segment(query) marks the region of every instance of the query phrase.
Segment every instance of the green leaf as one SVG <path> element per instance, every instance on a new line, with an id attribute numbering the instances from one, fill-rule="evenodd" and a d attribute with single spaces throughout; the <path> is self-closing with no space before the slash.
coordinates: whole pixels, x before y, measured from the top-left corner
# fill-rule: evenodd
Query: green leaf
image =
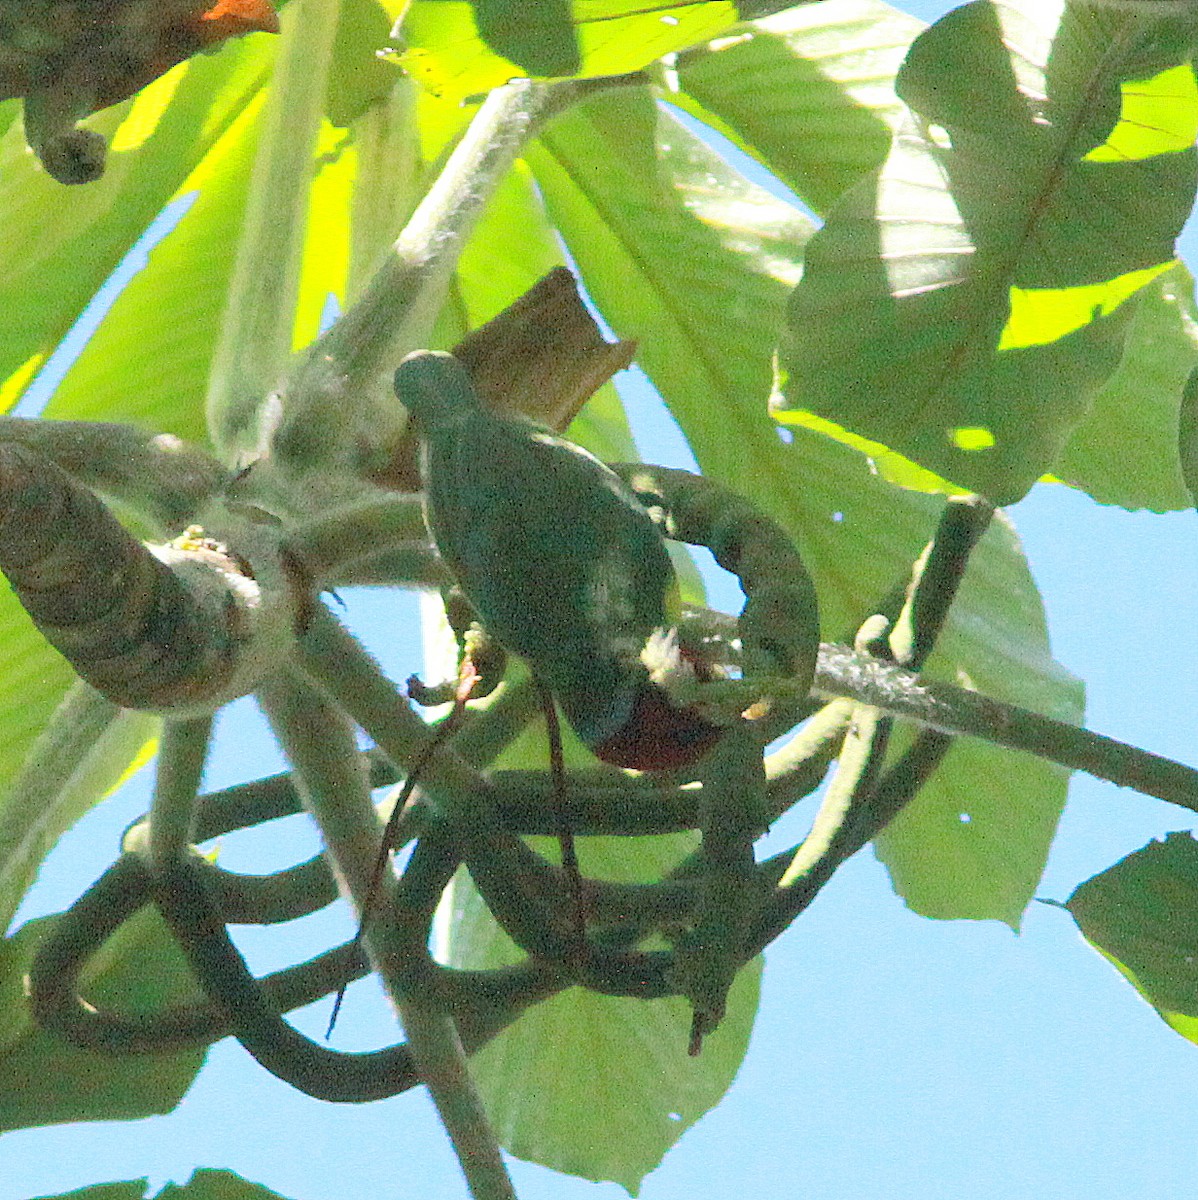
<path id="1" fill-rule="evenodd" d="M 160 720 L 151 714 L 118 708 L 78 680 L 54 713 L 47 713 L 37 737 L 22 742 L 30 751 L 0 801 L 0 930 L 7 928 L 48 853 L 71 825 L 119 785 L 152 755 Z"/>
<path id="2" fill-rule="evenodd" d="M 261 1185 L 249 1182 L 231 1171 L 210 1169 L 197 1169 L 185 1185 L 168 1184 L 153 1200 L 284 1200 L 279 1194 Z"/>
<path id="3" fill-rule="evenodd" d="M 477 32 L 492 52 L 520 68 L 526 75 L 546 77 L 578 74 L 584 70 L 582 42 L 591 32 L 588 26 L 657 13 L 668 26 L 678 24 L 686 4 L 670 3 L 646 4 L 615 0 L 505 0 L 471 0 Z M 743 0 L 735 5 L 735 20 L 745 20 L 765 16 L 789 5 L 790 0 Z M 690 7 L 702 7 L 704 0 L 690 0 Z"/>
<path id="4" fill-rule="evenodd" d="M 1137 304 L 1121 364 L 1094 398 L 1092 408 L 1074 430 L 1052 474 L 1103 503 L 1162 512 L 1190 507 L 1192 502 L 1184 482 L 1177 446 L 1180 401 L 1190 372 L 1198 365 L 1198 315 L 1194 301 L 1194 279 L 1185 266 L 1178 264 L 1145 288 Z"/>
<path id="5" fill-rule="evenodd" d="M 330 122 L 338 127 L 348 127 L 353 121 L 384 100 L 400 76 L 397 66 L 377 53 L 389 43 L 393 21 L 386 9 L 374 0 L 341 0 L 339 21 L 329 77 L 327 115 Z"/>
<path id="6" fill-rule="evenodd" d="M 580 74 L 587 77 L 631 72 L 686 46 L 721 34 L 741 19 L 736 5 L 725 0 L 682 0 L 676 3 L 647 3 L 642 0 L 574 0 L 571 30 L 566 30 L 567 9 L 555 0 L 551 9 L 499 0 L 480 5 L 478 25 L 474 5 L 452 0 L 414 0 L 403 23 L 401 65 L 431 91 L 455 102 L 505 83 L 515 75 Z M 497 38 L 500 54 L 487 38 Z"/>
<path id="7" fill-rule="evenodd" d="M 144 1200 L 149 1186 L 148 1177 L 137 1181 L 115 1182 L 90 1186 L 53 1196 L 35 1198 L 35 1200 Z"/>
<path id="8" fill-rule="evenodd" d="M 0 589 L 0 782 L 0 870 L 13 851 L 14 840 L 4 832 L 15 817 L 22 826 L 29 818 L 27 814 L 14 814 L 10 799 L 13 782 L 34 743 L 77 677 L 68 663 L 48 643 L 5 583 Z M 2 926 L 6 928 L 14 910 L 14 894 L 0 885 Z M 27 883 L 18 889 L 22 895 Z"/>
<path id="9" fill-rule="evenodd" d="M 1191 1041 L 1198 1041 L 1198 928 L 1194 916 L 1198 909 L 1198 844 L 1187 831 L 1168 834 L 1163 842 L 1152 842 L 1076 888 L 1066 904 L 1086 939 L 1114 964 L 1169 1024 Z"/>
<path id="10" fill-rule="evenodd" d="M 153 1196 L 153 1200 L 284 1200 L 278 1194 L 259 1185 L 248 1182 L 232 1172 L 223 1170 L 197 1169 L 186 1184 L 168 1184 Z M 147 1200 L 148 1179 L 127 1182 L 100 1184 L 52 1197 L 44 1197 L 39 1200 Z"/>
<path id="11" fill-rule="evenodd" d="M 130 281 L 53 395 L 44 415 L 58 419 L 101 419 L 132 422 L 195 442 L 207 442 L 203 402 L 214 343 L 232 268 L 232 231 L 240 225 L 256 139 L 261 94 L 224 132 L 179 192 L 185 196 L 198 189 L 198 195 L 175 229 L 157 246 L 146 267 Z"/>
<path id="12" fill-rule="evenodd" d="M 1198 506 L 1198 367 L 1194 367 L 1187 379 L 1182 393 L 1178 429 L 1178 450 L 1185 485 L 1193 503 Z"/>
<path id="13" fill-rule="evenodd" d="M 37 944 L 58 918 L 43 918 L 23 926 L 14 936 L 0 943 L 0 1131 L 80 1121 L 133 1119 L 168 1112 L 177 1105 L 203 1063 L 206 1049 L 147 1055 L 112 1056 L 76 1047 L 32 1024 L 23 988 Z M 123 925 L 91 959 L 82 976 L 82 995 L 95 1005 L 115 1012 L 148 1013 L 174 1003 L 200 998 L 181 953 L 156 913 L 145 909 Z"/>
<path id="14" fill-rule="evenodd" d="M 1066 794 L 1068 771 L 1044 760 L 1004 750 L 975 739 L 960 739 L 920 793 L 877 838 L 874 847 L 908 906 L 925 916 L 941 918 L 999 919 L 1016 928 L 1042 874 Z M 946 628 L 925 671 L 1065 721 L 1078 722 L 1082 716 L 1083 686 L 1051 659 L 1043 608 L 1015 530 L 1001 512 L 972 556 Z"/>
<path id="15" fill-rule="evenodd" d="M 62 382 L 46 410 L 47 417 L 128 421 L 197 441 L 207 440 L 205 401 L 221 320 L 228 304 L 237 234 L 242 226 L 259 137 L 265 91 L 258 85 L 189 176 L 180 181 L 178 197 L 195 197 L 183 217 L 152 254 L 146 267 L 130 281 Z M 314 335 L 328 294 L 344 295 L 348 255 L 347 211 L 356 162 L 347 134 L 326 121 L 320 137 L 310 193 L 304 261 L 294 325 L 294 345 L 304 345 Z"/>
<path id="16" fill-rule="evenodd" d="M 640 338 L 642 365 L 677 418 L 704 472 L 741 492 L 790 532 L 816 582 L 826 638 L 849 636 L 893 585 L 904 580 L 937 522 L 937 501 L 893 486 L 877 475 L 864 455 L 806 428 L 796 428 L 785 445 L 766 412 L 773 346 L 808 225 L 800 215 L 742 178 L 645 94 L 624 93 L 593 100 L 556 120 L 528 155 L 547 205 L 596 305 L 619 336 Z M 991 917 L 1015 923 L 1035 888 L 1065 795 L 1066 777 L 1051 765 L 966 742 L 957 746 L 886 849 L 887 864 L 907 903 L 934 916 Z M 936 669 L 951 678 L 959 672 L 1000 696 L 1067 720 L 1080 716 L 1080 686 L 1051 659 L 1040 599 L 1009 526 L 1000 521 L 977 550 L 961 600 L 953 607 Z M 1006 771 L 1016 772 L 1021 786 L 1018 829 L 1013 831 Z"/>
<path id="17" fill-rule="evenodd" d="M 790 304 L 783 358 L 788 374 L 780 420 L 810 411 L 857 435 L 883 443 L 950 480 L 1006 504 L 1017 499 L 1056 462 L 1069 435 L 1119 361 L 1133 311 L 1128 301 L 1171 264 L 1175 239 L 1193 204 L 1198 93 L 1185 45 L 1155 44 L 1162 20 L 1114 10 L 978 0 L 949 14 L 917 39 L 900 74 L 898 92 L 914 110 L 881 170 L 846 193 L 808 249 L 804 276 Z"/>
<path id="18" fill-rule="evenodd" d="M 582 68 L 581 53 L 573 22 L 572 3 L 568 0 L 486 0 L 472 0 L 475 21 L 479 34 L 493 52 L 515 64 L 528 76 L 574 75 Z"/>
<path id="19" fill-rule="evenodd" d="M 575 987 L 536 1006 L 471 1058 L 471 1070 L 501 1143 L 514 1155 L 589 1179 L 618 1181 L 632 1194 L 683 1132 L 719 1101 L 732 1082 L 746 1051 L 758 1000 L 761 959 L 742 970 L 734 983 L 723 1023 L 704 1040 L 702 1054 L 695 1059 L 686 1054 L 692 1020 L 689 1004 L 678 998 L 650 1001 L 599 996 Z M 451 941 L 438 955 L 455 966 L 480 967 L 520 960 L 520 954 L 495 924 L 466 876 L 459 874 L 447 894 L 439 927 L 452 930 Z M 577 847 L 586 876 L 629 882 L 657 881 L 697 843 L 692 834 L 650 838 L 581 838 Z M 544 732 L 537 728 L 503 760 L 504 766 L 544 764 Z"/>
<path id="20" fill-rule="evenodd" d="M 0 222 L 6 233 L 0 252 L 0 380 L 0 405 L 8 409 L 19 398 L 37 369 L 79 316 L 86 304 L 152 220 L 202 162 L 264 82 L 273 50 L 273 38 L 248 38 L 227 43 L 218 55 L 190 59 L 142 91 L 137 97 L 92 118 L 88 123 L 112 137 L 105 177 L 85 187 L 64 188 L 45 176 L 25 146 L 19 121 L 0 138 Z M 178 330 L 179 314 L 159 305 L 144 329 L 159 327 Z M 108 382 L 108 396 L 119 391 L 115 383 Z"/>
<path id="21" fill-rule="evenodd" d="M 892 84 L 908 48 L 925 24 L 877 0 L 849 4 L 827 0 L 794 8 L 757 22 L 741 35 L 690 51 L 679 59 L 678 76 L 682 94 L 671 98 L 703 120 L 718 117 L 718 126 L 821 213 L 863 174 L 882 165 L 890 145 L 892 130 L 904 110 Z M 693 98 L 702 110 L 687 103 Z"/>

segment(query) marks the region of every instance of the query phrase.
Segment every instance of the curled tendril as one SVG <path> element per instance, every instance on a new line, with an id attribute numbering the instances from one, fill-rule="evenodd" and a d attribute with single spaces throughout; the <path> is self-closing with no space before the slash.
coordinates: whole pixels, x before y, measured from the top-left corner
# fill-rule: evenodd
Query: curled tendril
<path id="1" fill-rule="evenodd" d="M 203 1044 L 233 1034 L 266 1068 L 314 1096 L 352 1103 L 396 1093 L 417 1082 L 412 1054 L 403 1046 L 348 1056 L 298 1033 L 280 1013 L 329 994 L 368 967 L 353 943 L 260 980 L 253 978 L 225 929 L 228 923 L 289 921 L 335 900 L 345 857 L 359 853 L 336 796 L 348 789 L 367 802 L 370 790 L 400 781 L 424 755 L 434 734 L 324 606 L 313 605 L 321 582 L 352 575 L 365 556 L 377 567 L 395 546 L 414 547 L 410 498 L 366 497 L 335 510 L 329 519 L 233 519 L 254 509 L 241 495 L 229 498 L 231 528 L 246 532 L 255 560 L 188 530 L 167 553 L 151 552 L 127 534 L 81 481 L 54 466 L 40 451 L 67 455 L 68 431 L 0 441 L 0 564 L 47 635 L 68 651 L 79 670 L 115 689 L 123 702 L 167 709 L 170 720 L 152 823 L 168 811 L 177 840 L 135 825 L 126 836 L 126 853 L 63 917 L 41 945 L 30 977 L 31 1004 L 39 1022 L 73 1041 L 118 1054 Z M 835 868 L 874 834 L 920 788 L 952 740 L 941 732 L 920 735 L 905 756 L 886 764 L 884 737 L 872 755 L 867 787 L 845 775 L 848 813 L 826 838 L 756 865 L 751 845 L 766 825 L 818 785 L 831 758 L 845 754 L 853 704 L 833 700 L 784 749 L 765 757 L 760 746 L 816 710 L 802 683 L 813 672 L 818 644 L 814 591 L 786 535 L 739 497 L 692 474 L 630 464 L 616 468 L 638 494 L 663 534 L 709 547 L 746 593 L 740 619 L 692 611 L 683 622 L 682 635 L 717 660 L 734 644 L 747 679 L 760 665 L 792 690 L 751 721 L 740 721 L 739 751 L 716 754 L 710 769 L 686 786 L 605 766 L 566 772 L 561 812 L 544 772 L 486 771 L 482 768 L 536 714 L 535 690 L 516 670 L 502 684 L 498 654 L 486 689 L 498 688 L 433 755 L 404 829 L 414 845 L 406 867 L 388 891 L 388 987 L 425 1011 L 451 1014 L 467 1051 L 506 1028 L 529 1005 L 569 986 L 643 999 L 689 995 L 697 1013 L 692 1049 L 718 1020 L 733 975 L 804 908 Z M 184 952 L 207 1000 L 135 1018 L 94 1009 L 77 994 L 87 960 L 127 918 L 154 902 Z M 588 939 L 580 955 L 563 871 L 536 855 L 520 835 L 554 833 L 563 817 L 575 832 L 633 836 L 701 829 L 702 845 L 664 878 L 638 886 L 583 880 Z M 192 715 L 196 695 L 186 681 L 204 675 L 215 682 L 197 707 L 215 706 L 236 676 L 257 693 L 297 771 L 196 798 L 208 717 Z M 893 652 L 884 640 L 869 645 L 886 658 L 918 666 L 941 626 L 966 557 L 989 517 L 982 507 L 953 507 L 894 610 Z M 427 951 L 434 909 L 456 867 L 464 864 L 488 909 L 527 957 L 518 967 L 464 971 L 437 964 Z M 321 856 L 263 877 L 224 871 L 187 847 L 306 807 L 322 822 L 335 869 Z M 291 623 L 275 661 L 245 671 L 227 600 L 209 606 L 173 556 L 199 556 L 198 569 L 260 574 L 279 590 L 278 607 Z M 193 519 L 184 497 L 213 504 L 213 480 L 204 468 L 192 493 L 165 467 L 157 512 Z M 108 592 L 80 586 L 85 564 L 103 553 L 116 564 Z M 458 636 L 473 654 L 483 636 L 470 609 L 454 610 Z M 179 630 L 195 627 L 197 648 L 170 658 Z M 104 629 L 109 645 L 125 646 L 124 666 L 115 667 L 96 632 Z M 356 751 L 351 721 L 378 746 L 365 754 Z M 443 580 L 439 566 L 420 565 L 419 578 Z M 752 774 L 753 812 L 745 812 L 743 786 Z M 673 949 L 643 949 L 646 939 L 664 937 Z"/>

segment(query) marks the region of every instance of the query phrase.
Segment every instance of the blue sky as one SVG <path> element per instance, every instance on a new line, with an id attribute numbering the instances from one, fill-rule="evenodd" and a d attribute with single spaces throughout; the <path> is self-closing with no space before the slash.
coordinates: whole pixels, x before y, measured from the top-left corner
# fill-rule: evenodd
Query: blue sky
<path id="1" fill-rule="evenodd" d="M 845 1200 L 1009 1200 L 1013 1197 L 1099 1200 L 1190 1195 L 1198 1170 L 1198 1049 L 1173 1034 L 1101 958 L 1085 946 L 1065 912 L 1033 904 L 1018 937 L 996 922 L 929 922 L 904 909 L 869 850 L 845 866 L 806 915 L 769 950 L 760 1017 L 746 1063 L 725 1102 L 696 1125 L 643 1185 L 646 1200 L 749 1194 Z M 236 1044 L 215 1047 L 208 1066 L 176 1114 L 145 1121 L 25 1131 L 5 1135 L 0 1200 L 23 1200 L 103 1181 L 149 1176 L 155 1185 L 186 1178 L 195 1167 L 228 1167 L 295 1200 L 380 1196 L 437 1200 L 464 1195 L 455 1163 L 424 1095 L 415 1093 L 363 1108 L 319 1105 L 265 1075 Z M 1198 684 L 1192 617 L 1198 582 L 1194 513 L 1153 516 L 1106 508 L 1062 487 L 1041 485 L 1012 511 L 1047 606 L 1056 657 L 1087 682 L 1089 726 L 1193 764 Z M 1076 778 L 1040 894 L 1055 899 L 1150 838 L 1192 825 L 1184 811 L 1087 778 Z M 119 830 L 146 807 L 148 780 L 143 776 L 67 837 L 49 865 L 26 913 L 58 910 L 112 860 Z M 222 746 L 208 776 L 213 787 L 270 770 L 278 759 L 250 705 L 240 703 L 222 714 Z M 406 623 L 393 596 L 352 594 L 348 619 L 379 650 L 397 679 L 418 667 L 413 646 L 393 633 Z M 327 944 L 350 928 L 347 916 L 324 916 L 244 941 L 263 970 Z M 223 860 L 234 868 L 268 870 L 312 851 L 315 839 L 297 820 L 285 833 L 230 843 Z M 617 1197 L 616 1185 L 591 1185 L 514 1162 L 513 1172 L 522 1200 Z M 337 1036 L 345 1047 L 391 1040 L 385 1010 L 356 988 Z M 629 399 L 637 425 L 657 447 L 661 419 L 646 396 Z M 949 5 L 908 2 L 900 6 L 931 20 Z M 327 1008 L 307 1015 L 308 1030 L 319 1033 Z M 1198 262 L 1189 237 L 1185 257 Z"/>

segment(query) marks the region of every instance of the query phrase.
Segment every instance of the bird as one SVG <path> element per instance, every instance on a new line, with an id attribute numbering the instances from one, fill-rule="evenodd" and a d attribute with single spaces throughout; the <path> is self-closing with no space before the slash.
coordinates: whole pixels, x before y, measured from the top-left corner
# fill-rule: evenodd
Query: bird
<path id="1" fill-rule="evenodd" d="M 550 690 L 579 739 L 603 762 L 637 770 L 672 770 L 697 761 L 722 731 L 693 710 L 676 704 L 653 676 L 663 652 L 673 656 L 676 670 L 688 667 L 669 632 L 678 587 L 665 543 L 651 515 L 617 474 L 584 449 L 524 418 L 496 413 L 482 403 L 463 364 L 450 354 L 424 350 L 407 356 L 394 374 L 395 394 L 418 422 L 426 524 L 443 561 L 491 636 L 528 663 L 535 680 Z"/>
<path id="2" fill-rule="evenodd" d="M 124 100 L 187 58 L 216 48 L 225 40 L 255 32 L 278 33 L 280 20 L 270 0 L 20 0 L 0 0 L 0 98 L 24 97 L 26 138 L 50 175 L 63 184 L 86 183 L 102 176 L 107 146 L 100 133 L 76 125 L 84 116 Z"/>

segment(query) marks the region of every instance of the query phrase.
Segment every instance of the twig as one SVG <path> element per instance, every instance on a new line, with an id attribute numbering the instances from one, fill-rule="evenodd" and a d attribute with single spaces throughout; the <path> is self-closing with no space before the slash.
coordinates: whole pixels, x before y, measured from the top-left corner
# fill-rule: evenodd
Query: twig
<path id="1" fill-rule="evenodd" d="M 213 356 L 207 396 L 207 427 L 223 462 L 234 466 L 253 454 L 259 443 L 259 417 L 264 398 L 279 384 L 291 350 L 314 150 L 324 110 L 327 77 L 341 8 L 324 0 L 298 0 L 287 14 L 265 113 L 225 312 Z"/>
<path id="2" fill-rule="evenodd" d="M 825 697 L 850 697 L 947 734 L 973 736 L 1011 749 L 1020 750 L 1198 812 L 1198 770 L 1109 737 L 943 682 L 923 679 L 906 670 L 863 656 L 844 646 L 823 645 L 814 690 Z"/>
<path id="3" fill-rule="evenodd" d="M 491 92 L 385 259 L 355 303 L 312 346 L 285 388 L 279 424 L 274 436 L 275 454 L 293 465 L 330 461 L 330 444 L 340 444 L 349 455 L 357 452 L 360 434 L 375 448 L 389 447 L 401 434 L 404 412 L 394 401 L 389 372 L 404 355 L 427 344 L 463 247 L 487 203 L 532 131 L 545 89 L 521 79 Z M 347 430 L 344 396 L 353 395 L 357 422 Z"/>
<path id="4" fill-rule="evenodd" d="M 162 870 L 189 852 L 193 841 L 197 800 L 213 724 L 210 715 L 190 720 L 166 721 L 159 749 L 156 779 L 149 824 L 148 851 L 154 870 Z"/>
<path id="5" fill-rule="evenodd" d="M 368 903 L 382 834 L 351 729 L 343 717 L 295 672 L 285 673 L 263 685 L 258 698 L 297 773 L 296 786 L 320 827 L 342 887 L 363 917 Z M 364 946 L 398 1012 L 422 1081 L 427 1085 L 452 1142 L 474 1200 L 495 1200 L 515 1197 L 495 1137 L 468 1072 L 460 1040 L 449 1013 L 436 1011 L 410 992 L 406 977 L 413 962 L 427 957 L 427 921 L 418 929 L 405 922 L 394 886 L 383 890 L 392 896 L 391 919 L 376 920 L 364 926 Z"/>

